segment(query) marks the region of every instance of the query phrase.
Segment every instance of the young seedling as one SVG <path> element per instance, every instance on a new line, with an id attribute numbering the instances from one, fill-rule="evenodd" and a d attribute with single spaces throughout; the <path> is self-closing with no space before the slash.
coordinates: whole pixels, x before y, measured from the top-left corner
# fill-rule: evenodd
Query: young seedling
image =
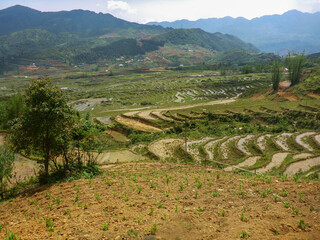
<path id="1" fill-rule="evenodd" d="M 163 203 L 159 202 L 157 202 L 158 208 L 162 208 L 163 207 Z"/>
<path id="2" fill-rule="evenodd" d="M 289 208 L 290 204 L 289 202 L 283 202 L 283 203 L 285 207 L 285 208 Z"/>
<path id="3" fill-rule="evenodd" d="M 198 197 L 198 192 L 196 190 L 194 198 L 197 199 Z"/>
<path id="4" fill-rule="evenodd" d="M 240 238 L 249 238 L 250 236 L 251 235 L 247 232 L 243 230 L 242 231 L 241 235 L 240 233 Z"/>
<path id="5" fill-rule="evenodd" d="M 140 194 L 142 189 L 141 187 L 137 187 L 137 193 Z"/>
<path id="6" fill-rule="evenodd" d="M 157 230 L 157 228 L 156 224 L 153 224 L 153 225 L 150 230 L 150 234 L 152 235 L 155 235 Z"/>
<path id="7" fill-rule="evenodd" d="M 213 192 L 212 193 L 212 197 L 216 197 L 218 194 L 216 190 Z"/>
<path id="8" fill-rule="evenodd" d="M 9 231 L 8 237 L 7 237 L 4 239 L 11 240 L 18 240 L 18 238 L 14 233 L 10 232 Z"/>
<path id="9" fill-rule="evenodd" d="M 103 227 L 103 231 L 107 231 L 109 228 L 109 222 L 108 224 L 105 220 Z"/>
<path id="10" fill-rule="evenodd" d="M 101 197 L 99 193 L 96 193 L 95 195 L 95 199 L 99 202 L 101 199 Z"/>
<path id="11" fill-rule="evenodd" d="M 155 209 L 151 209 L 148 215 L 152 216 L 151 215 L 153 214 L 154 210 Z"/>
<path id="12" fill-rule="evenodd" d="M 163 219 L 166 220 L 167 216 L 166 217 L 166 213 L 163 214 Z"/>
<path id="13" fill-rule="evenodd" d="M 283 188 L 280 194 L 282 197 L 286 197 L 288 194 L 288 192 L 284 189 Z"/>
<path id="14" fill-rule="evenodd" d="M 245 216 L 244 215 L 244 210 L 242 210 L 241 215 L 241 221 L 246 222 L 248 222 L 249 221 L 247 217 Z"/>
<path id="15" fill-rule="evenodd" d="M 84 205 L 84 210 L 88 209 L 86 202 Z"/>
<path id="16" fill-rule="evenodd" d="M 60 205 L 61 200 L 57 198 L 56 197 L 55 202 L 58 204 L 56 205 Z"/>
<path id="17" fill-rule="evenodd" d="M 223 209 L 221 213 L 221 216 L 224 217 L 225 215 L 225 210 Z"/>
<path id="18" fill-rule="evenodd" d="M 303 230 L 305 230 L 306 226 L 307 225 L 303 222 L 305 221 L 301 219 L 300 218 L 298 227 L 302 229 Z"/>
<path id="19" fill-rule="evenodd" d="M 274 201 L 277 202 L 278 196 L 276 193 L 274 196 L 273 194 Z"/>
<path id="20" fill-rule="evenodd" d="M 54 204 L 52 204 L 48 203 L 49 209 L 52 210 L 53 210 Z"/>
<path id="21" fill-rule="evenodd" d="M 69 215 L 70 218 L 71 216 L 70 210 L 66 210 L 65 208 L 64 213 L 64 215 Z"/>
<path id="22" fill-rule="evenodd" d="M 169 197 L 170 193 L 170 191 L 168 189 L 165 193 L 166 197 Z"/>
<path id="23" fill-rule="evenodd" d="M 178 212 L 178 206 L 176 204 L 175 208 L 175 212 Z"/>
<path id="24" fill-rule="evenodd" d="M 47 219 L 46 217 L 45 220 L 46 224 L 46 228 L 47 228 L 49 232 L 53 232 L 54 230 L 54 228 L 53 228 L 55 224 L 52 218 Z"/>
<path id="25" fill-rule="evenodd" d="M 203 211 L 204 209 L 200 207 L 198 207 L 198 210 L 196 214 L 200 216 L 200 215 Z"/>
<path id="26" fill-rule="evenodd" d="M 292 214 L 294 215 L 298 215 L 299 214 L 299 210 L 298 210 L 293 207 L 292 208 Z"/>
<path id="27" fill-rule="evenodd" d="M 45 194 L 46 198 L 50 199 L 51 197 L 51 196 L 46 190 Z"/>
<path id="28" fill-rule="evenodd" d="M 312 206 L 310 206 L 310 212 L 313 212 L 314 211 L 314 207 Z"/>

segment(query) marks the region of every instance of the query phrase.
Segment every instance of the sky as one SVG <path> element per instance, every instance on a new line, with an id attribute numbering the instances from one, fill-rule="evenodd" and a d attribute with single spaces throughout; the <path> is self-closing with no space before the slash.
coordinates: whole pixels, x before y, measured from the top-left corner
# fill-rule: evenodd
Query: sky
<path id="1" fill-rule="evenodd" d="M 17 4 L 30 7 L 42 11 L 55 11 L 79 9 L 89 10 L 97 12 L 109 13 L 116 17 L 129 21 L 141 23 L 145 23 L 153 21 L 173 21 L 182 19 L 195 20 L 202 18 L 219 18 L 227 16 L 236 17 L 243 17 L 250 19 L 265 15 L 278 14 L 282 14 L 287 11 L 294 9 L 304 12 L 308 12 L 312 13 L 320 11 L 320 0 L 0 0 L 0 10 Z"/>

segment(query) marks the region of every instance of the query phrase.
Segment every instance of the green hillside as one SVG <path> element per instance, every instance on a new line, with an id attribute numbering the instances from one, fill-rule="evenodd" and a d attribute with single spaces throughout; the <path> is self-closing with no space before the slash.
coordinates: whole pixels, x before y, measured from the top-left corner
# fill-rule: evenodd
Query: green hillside
<path id="1" fill-rule="evenodd" d="M 115 17 L 109 14 L 95 13 L 95 12 L 80 10 L 53 12 L 42 12 L 26 7 L 17 5 L 0 11 L 0 35 L 4 35 L 15 32 L 27 29 L 41 29 L 56 33 L 66 32 L 79 34 L 83 36 L 97 36 L 117 31 L 117 29 L 134 29 L 146 32 L 149 31 L 153 33 L 157 33 L 166 31 L 165 28 L 158 26 L 150 26 L 126 21 Z"/>
<path id="2" fill-rule="evenodd" d="M 218 52 L 233 49 L 240 49 L 245 50 L 251 52 L 259 52 L 259 50 L 251 44 L 246 43 L 234 36 L 228 34 L 216 33 L 212 34 L 204 31 L 200 29 L 176 29 L 165 33 L 158 35 L 152 37 L 151 39 L 156 41 L 160 41 L 177 45 L 194 44 L 204 48 L 210 49 Z"/>

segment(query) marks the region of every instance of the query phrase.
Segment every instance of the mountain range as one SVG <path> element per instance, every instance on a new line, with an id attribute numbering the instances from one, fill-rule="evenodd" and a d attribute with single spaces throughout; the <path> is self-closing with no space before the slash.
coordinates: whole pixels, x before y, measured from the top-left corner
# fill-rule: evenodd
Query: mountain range
<path id="1" fill-rule="evenodd" d="M 280 15 L 274 15 L 264 16 L 250 20 L 241 17 L 237 18 L 228 17 L 220 18 L 201 19 L 194 21 L 182 20 L 171 22 L 151 22 L 147 25 L 159 25 L 164 27 L 181 28 L 199 28 L 211 33 L 218 32 L 234 35 L 247 42 L 251 43 L 264 52 L 272 52 L 280 54 L 285 54 L 289 51 L 301 51 L 305 50 L 308 53 L 320 52 L 320 12 L 314 13 L 303 13 L 296 10 L 292 10 Z"/>
<path id="2" fill-rule="evenodd" d="M 29 8 L 17 5 L 0 11 L 0 65 L 13 63 L 20 59 L 57 60 L 76 64 L 83 63 L 95 63 L 101 60 L 113 59 L 124 56 L 131 57 L 159 50 L 164 47 L 170 52 L 175 51 L 178 55 L 195 50 L 205 53 L 206 57 L 201 57 L 191 62 L 202 62 L 216 56 L 225 51 L 239 53 L 243 59 L 251 58 L 252 54 L 256 54 L 261 51 L 253 45 L 245 42 L 233 35 L 220 33 L 208 33 L 198 28 L 192 29 L 176 29 L 159 26 L 147 25 L 129 22 L 115 17 L 109 14 L 96 13 L 82 10 L 55 12 L 42 12 Z M 172 57 L 175 66 L 180 63 L 179 57 Z M 191 53 L 189 58 L 194 58 Z"/>

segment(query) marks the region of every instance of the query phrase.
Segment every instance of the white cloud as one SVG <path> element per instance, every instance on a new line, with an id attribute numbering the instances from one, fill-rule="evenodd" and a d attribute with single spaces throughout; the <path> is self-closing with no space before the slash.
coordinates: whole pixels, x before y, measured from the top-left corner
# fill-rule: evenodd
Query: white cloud
<path id="1" fill-rule="evenodd" d="M 112 0 L 107 2 L 107 8 L 112 11 L 113 10 L 120 10 L 125 11 L 129 13 L 136 13 L 136 10 L 131 7 L 127 2 L 123 1 L 118 1 Z"/>

